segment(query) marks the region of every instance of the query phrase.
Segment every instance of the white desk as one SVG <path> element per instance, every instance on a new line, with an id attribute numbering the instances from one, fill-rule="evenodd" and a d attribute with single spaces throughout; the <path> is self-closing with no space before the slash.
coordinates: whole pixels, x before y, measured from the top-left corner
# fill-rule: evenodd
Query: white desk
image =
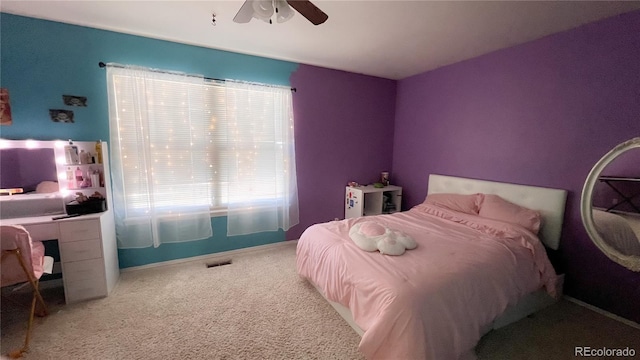
<path id="1" fill-rule="evenodd" d="M 71 303 L 89 299 L 108 296 L 119 279 L 119 269 L 115 231 L 115 224 L 112 209 L 102 213 L 92 214 L 57 220 L 51 220 L 55 215 L 6 219 L 0 220 L 0 225 L 22 225 L 28 230 L 35 241 L 58 240 L 66 302 Z"/>

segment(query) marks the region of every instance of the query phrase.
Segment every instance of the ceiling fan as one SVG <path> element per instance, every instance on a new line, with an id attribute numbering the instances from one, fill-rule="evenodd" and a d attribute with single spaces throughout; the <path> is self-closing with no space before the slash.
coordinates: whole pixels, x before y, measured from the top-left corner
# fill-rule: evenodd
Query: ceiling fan
<path id="1" fill-rule="evenodd" d="M 253 17 L 272 24 L 271 18 L 275 14 L 277 23 L 282 23 L 288 21 L 295 13 L 291 8 L 295 9 L 299 13 L 308 20 L 315 25 L 323 24 L 329 16 L 308 0 L 246 0 L 232 21 L 238 23 L 248 23 Z"/>

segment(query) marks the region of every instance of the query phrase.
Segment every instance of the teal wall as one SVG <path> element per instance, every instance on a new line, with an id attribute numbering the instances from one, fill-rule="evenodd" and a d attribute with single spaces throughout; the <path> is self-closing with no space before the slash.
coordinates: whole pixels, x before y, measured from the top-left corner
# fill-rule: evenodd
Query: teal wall
<path id="1" fill-rule="evenodd" d="M 8 139 L 36 139 L 40 140 L 71 139 L 80 141 L 107 140 L 109 136 L 106 79 L 105 70 L 97 66 L 99 62 L 112 62 L 202 74 L 207 77 L 236 79 L 289 86 L 289 77 L 297 69 L 298 64 L 117 33 L 0 13 L 0 86 L 9 90 L 12 111 L 13 125 L 0 127 L 0 137 Z M 226 217 L 212 218 L 214 238 L 180 244 L 165 244 L 157 248 L 119 250 L 120 267 L 123 268 L 283 241 L 286 235 L 282 231 L 226 238 Z M 75 114 L 75 124 L 53 123 L 49 118 L 48 109 L 64 109 L 73 110 Z M 87 96 L 87 108 L 64 106 L 61 95 Z"/>
<path id="2" fill-rule="evenodd" d="M 228 78 L 289 86 L 289 77 L 299 64 L 187 45 L 19 16 L 0 13 L 1 64 L 0 85 L 9 89 L 14 124 L 0 128 L 0 135 L 4 138 L 49 140 L 70 138 L 82 141 L 108 139 L 108 113 L 105 69 L 97 67 L 99 62 L 112 62 L 194 73 L 214 78 Z M 68 109 L 74 111 L 76 119 L 74 124 L 54 123 L 49 119 L 48 109 Z M 84 108 L 63 106 L 62 94 L 88 96 L 88 107 Z"/>

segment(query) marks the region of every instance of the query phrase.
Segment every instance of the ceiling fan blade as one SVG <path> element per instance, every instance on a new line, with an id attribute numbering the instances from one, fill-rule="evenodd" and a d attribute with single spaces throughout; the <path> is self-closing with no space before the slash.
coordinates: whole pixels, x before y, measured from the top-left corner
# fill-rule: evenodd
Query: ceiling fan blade
<path id="1" fill-rule="evenodd" d="M 245 1 L 240 9 L 233 19 L 234 22 L 239 23 L 247 23 L 252 19 L 254 10 L 253 9 L 252 4 L 252 0 L 245 0 Z"/>
<path id="2" fill-rule="evenodd" d="M 316 26 L 323 23 L 328 19 L 328 15 L 326 14 L 316 6 L 308 0 L 287 0 L 287 3 L 304 17 Z"/>

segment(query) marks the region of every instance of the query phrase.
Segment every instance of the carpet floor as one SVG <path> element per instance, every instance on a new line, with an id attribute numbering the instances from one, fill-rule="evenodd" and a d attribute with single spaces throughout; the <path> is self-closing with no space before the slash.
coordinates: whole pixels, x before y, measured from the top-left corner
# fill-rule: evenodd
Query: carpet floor
<path id="1" fill-rule="evenodd" d="M 234 255 L 230 265 L 207 268 L 204 261 L 195 261 L 122 273 L 118 284 L 109 297 L 65 306 L 63 290 L 58 280 L 43 283 L 43 295 L 49 306 L 50 316 L 35 319 L 30 349 L 24 359 L 364 359 L 358 351 L 359 337 L 309 283 L 298 277 L 295 268 L 295 242 L 268 249 Z M 486 335 L 476 348 L 479 359 L 573 359 L 575 346 L 633 348 L 640 358 L 640 331 L 570 302 L 563 300 L 531 317 Z M 29 309 L 19 307 L 3 296 L 29 304 L 29 295 L 3 290 L 0 351 L 3 355 L 22 345 Z"/>

